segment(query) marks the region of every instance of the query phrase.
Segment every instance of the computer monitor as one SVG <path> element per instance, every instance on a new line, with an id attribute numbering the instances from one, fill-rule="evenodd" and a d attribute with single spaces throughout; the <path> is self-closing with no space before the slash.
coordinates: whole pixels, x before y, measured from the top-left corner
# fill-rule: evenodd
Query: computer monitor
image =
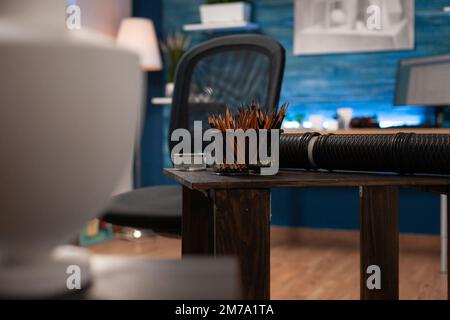
<path id="1" fill-rule="evenodd" d="M 397 73 L 396 93 L 395 94 L 394 105 L 399 106 L 411 105 L 412 106 L 428 106 L 436 108 L 436 126 L 441 127 L 444 120 L 444 108 L 450 105 L 450 54 L 445 55 L 431 56 L 418 58 L 404 59 L 400 61 Z"/>

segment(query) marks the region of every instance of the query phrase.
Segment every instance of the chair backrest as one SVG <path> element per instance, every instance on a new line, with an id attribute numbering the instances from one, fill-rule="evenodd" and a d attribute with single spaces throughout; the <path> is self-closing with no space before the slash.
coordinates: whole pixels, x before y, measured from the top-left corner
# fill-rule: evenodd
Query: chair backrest
<path id="1" fill-rule="evenodd" d="M 194 121 L 202 121 L 204 129 L 209 128 L 207 119 L 210 114 L 217 113 L 223 113 L 227 107 L 232 111 L 253 101 L 259 102 L 262 107 L 268 110 L 272 110 L 278 107 L 281 85 L 284 71 L 285 59 L 285 50 L 276 40 L 267 36 L 246 34 L 248 35 L 235 35 L 216 38 L 203 43 L 193 48 L 185 54 L 177 68 L 169 134 L 169 143 L 170 151 L 177 142 L 171 142 L 171 133 L 178 128 L 184 128 L 192 131 Z"/>

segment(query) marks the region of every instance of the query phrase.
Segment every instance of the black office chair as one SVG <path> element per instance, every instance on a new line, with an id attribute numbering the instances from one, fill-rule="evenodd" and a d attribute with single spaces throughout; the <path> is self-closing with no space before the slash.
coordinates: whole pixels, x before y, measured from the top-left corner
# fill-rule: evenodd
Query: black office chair
<path id="1" fill-rule="evenodd" d="M 281 85 L 283 76 L 285 60 L 285 50 L 277 41 L 270 37 L 261 35 L 232 35 L 213 39 L 197 46 L 185 54 L 178 67 L 176 76 L 170 126 L 170 133 L 179 128 L 183 128 L 193 131 L 193 121 L 202 121 L 204 129 L 208 128 L 207 118 L 209 114 L 223 112 L 227 106 L 231 110 L 256 100 L 267 110 L 272 110 L 278 106 Z M 105 213 L 103 219 L 107 222 L 117 225 L 143 229 L 151 229 L 158 233 L 176 235 L 181 234 L 182 196 L 182 188 L 178 186 L 155 186 L 147 188 L 139 189 L 123 194 L 114 197 Z M 169 134 L 170 151 L 177 142 L 171 142 Z"/>

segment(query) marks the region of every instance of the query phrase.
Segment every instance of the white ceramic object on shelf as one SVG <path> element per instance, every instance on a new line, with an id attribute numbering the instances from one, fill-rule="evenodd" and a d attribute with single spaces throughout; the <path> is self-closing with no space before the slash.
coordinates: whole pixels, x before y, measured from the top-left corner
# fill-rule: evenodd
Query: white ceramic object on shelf
<path id="1" fill-rule="evenodd" d="M 315 114 L 310 116 L 311 128 L 313 130 L 323 130 L 324 118 L 325 117 L 319 114 Z"/>
<path id="2" fill-rule="evenodd" d="M 54 253 L 55 247 L 70 241 L 89 220 L 100 214 L 107 203 L 132 151 L 137 131 L 143 95 L 143 75 L 137 55 L 121 49 L 99 36 L 83 31 L 69 31 L 66 26 L 66 0 L 0 0 L 0 154 L 0 293 L 2 297 L 39 298 L 68 293 L 66 268 L 73 264 L 83 268 L 82 282 L 86 283 L 89 273 L 81 260 L 71 259 L 72 254 L 62 256 Z"/>
<path id="3" fill-rule="evenodd" d="M 200 6 L 200 15 L 202 24 L 215 24 L 219 23 L 242 22 L 249 22 L 251 18 L 251 4 L 244 2 L 234 2 L 230 3 L 206 4 Z"/>
<path id="4" fill-rule="evenodd" d="M 338 108 L 337 111 L 338 121 L 339 129 L 344 129 L 346 130 L 350 128 L 351 121 L 353 116 L 353 109 L 351 108 Z"/>
<path id="5" fill-rule="evenodd" d="M 225 23 L 195 24 L 189 24 L 183 25 L 183 30 L 187 32 L 194 32 L 198 31 L 209 32 L 238 32 L 245 31 L 249 32 L 251 31 L 255 31 L 259 29 L 259 25 L 255 23 L 249 22 L 223 22 Z"/>
<path id="6" fill-rule="evenodd" d="M 171 83 L 167 83 L 165 87 L 165 96 L 168 97 L 172 97 L 174 92 L 174 82 L 169 82 Z"/>
<path id="7" fill-rule="evenodd" d="M 333 119 L 327 120 L 329 121 L 324 122 L 324 128 L 329 131 L 334 131 L 339 129 L 339 125 L 337 120 Z"/>

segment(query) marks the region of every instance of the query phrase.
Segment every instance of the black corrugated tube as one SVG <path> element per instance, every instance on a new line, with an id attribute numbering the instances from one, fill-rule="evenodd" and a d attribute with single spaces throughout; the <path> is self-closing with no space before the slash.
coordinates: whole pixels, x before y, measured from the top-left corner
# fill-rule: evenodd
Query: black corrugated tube
<path id="1" fill-rule="evenodd" d="M 357 134 L 348 134 L 336 135 L 330 134 L 322 135 L 318 133 L 306 133 L 302 134 L 285 134 L 280 137 L 280 168 L 320 169 L 333 170 L 366 171 L 408 173 L 450 174 L 450 134 L 422 134 L 408 133 L 367 135 Z"/>

